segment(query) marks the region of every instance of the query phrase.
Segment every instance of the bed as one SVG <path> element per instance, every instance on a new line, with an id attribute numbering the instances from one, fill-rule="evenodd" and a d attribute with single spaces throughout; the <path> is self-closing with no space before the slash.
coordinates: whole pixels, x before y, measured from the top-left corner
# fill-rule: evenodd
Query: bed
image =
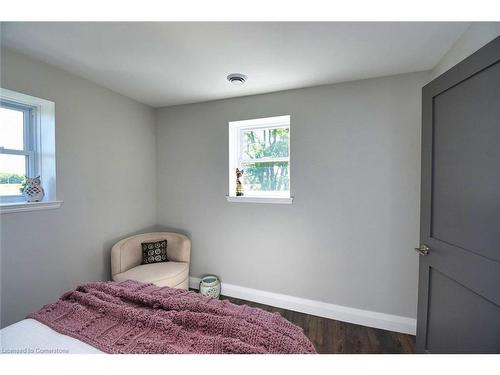
<path id="1" fill-rule="evenodd" d="M 98 353 L 133 354 L 300 354 L 316 353 L 314 347 L 301 329 L 277 314 L 244 305 L 237 305 L 225 300 L 211 299 L 194 292 L 128 280 L 121 282 L 98 282 L 84 284 L 64 294 L 58 301 L 44 306 L 26 319 L 0 330 L 2 353 Z"/>
<path id="2" fill-rule="evenodd" d="M 95 354 L 103 352 L 84 342 L 63 334 L 58 333 L 49 327 L 33 319 L 25 319 L 0 330 L 0 343 L 2 354 Z"/>

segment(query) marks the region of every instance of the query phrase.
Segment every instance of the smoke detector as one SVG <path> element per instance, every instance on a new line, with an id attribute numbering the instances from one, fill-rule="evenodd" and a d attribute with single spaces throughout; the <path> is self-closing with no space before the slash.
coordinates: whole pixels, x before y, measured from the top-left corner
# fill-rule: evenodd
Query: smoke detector
<path id="1" fill-rule="evenodd" d="M 230 74 L 227 76 L 227 80 L 231 83 L 235 85 L 241 86 L 242 85 L 246 82 L 247 78 L 247 76 L 243 74 L 239 73 L 232 73 L 234 74 Z"/>

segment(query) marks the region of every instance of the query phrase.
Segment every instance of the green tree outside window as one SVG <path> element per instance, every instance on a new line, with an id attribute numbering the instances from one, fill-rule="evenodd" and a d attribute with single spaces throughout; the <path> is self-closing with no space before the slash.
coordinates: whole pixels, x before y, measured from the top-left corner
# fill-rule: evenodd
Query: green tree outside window
<path id="1" fill-rule="evenodd" d="M 289 164 L 288 160 L 289 152 L 289 128 L 273 128 L 271 129 L 265 129 L 249 130 L 243 131 L 244 151 L 242 166 L 245 171 L 242 179 L 246 189 L 261 191 L 289 191 Z"/>

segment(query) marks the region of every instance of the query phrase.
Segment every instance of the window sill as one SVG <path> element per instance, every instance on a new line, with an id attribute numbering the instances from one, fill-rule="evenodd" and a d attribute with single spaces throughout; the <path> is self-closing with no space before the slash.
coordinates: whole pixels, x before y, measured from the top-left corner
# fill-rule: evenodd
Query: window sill
<path id="1" fill-rule="evenodd" d="M 4 214 L 20 212 L 33 211 L 43 210 L 54 209 L 60 208 L 63 202 L 61 201 L 45 201 L 43 202 L 24 202 L 4 203 L 0 203 L 0 214 Z"/>
<path id="2" fill-rule="evenodd" d="M 254 197 L 240 196 L 236 197 L 230 196 L 226 196 L 227 201 L 233 203 L 254 203 L 277 204 L 292 204 L 293 200 L 293 197 L 286 198 L 284 197 Z"/>

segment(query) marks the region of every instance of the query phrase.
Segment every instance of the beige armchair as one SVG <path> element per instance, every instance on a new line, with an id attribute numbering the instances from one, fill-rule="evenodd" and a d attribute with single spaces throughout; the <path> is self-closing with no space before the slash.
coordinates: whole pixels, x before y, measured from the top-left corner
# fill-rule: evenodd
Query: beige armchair
<path id="1" fill-rule="evenodd" d="M 112 277 L 114 281 L 123 281 L 129 279 L 135 280 L 147 283 L 153 283 L 159 286 L 165 286 L 182 289 L 188 289 L 189 285 L 189 269 L 191 249 L 191 242 L 189 238 L 181 234 L 166 232 L 157 232 L 137 235 L 121 240 L 112 247 L 111 258 Z M 142 250 L 141 243 L 145 242 L 158 241 L 163 239 L 167 240 L 167 254 L 168 262 L 164 262 L 148 264 L 142 264 Z"/>

